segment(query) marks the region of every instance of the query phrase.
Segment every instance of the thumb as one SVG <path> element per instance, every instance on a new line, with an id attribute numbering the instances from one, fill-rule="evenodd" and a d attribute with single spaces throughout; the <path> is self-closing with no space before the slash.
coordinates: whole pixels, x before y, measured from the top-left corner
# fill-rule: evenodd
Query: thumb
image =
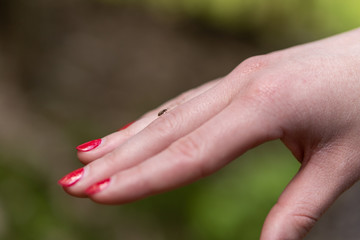
<path id="1" fill-rule="evenodd" d="M 359 166 L 354 166 L 354 162 L 358 164 L 354 156 L 346 157 L 346 154 L 336 154 L 332 151 L 333 154 L 325 153 L 319 153 L 313 156 L 307 163 L 303 165 L 299 171 L 281 195 L 278 201 L 273 207 L 265 220 L 260 239 L 263 240 L 296 240 L 303 239 L 320 217 L 326 210 L 338 197 L 343 192 L 347 189 L 359 179 Z"/>

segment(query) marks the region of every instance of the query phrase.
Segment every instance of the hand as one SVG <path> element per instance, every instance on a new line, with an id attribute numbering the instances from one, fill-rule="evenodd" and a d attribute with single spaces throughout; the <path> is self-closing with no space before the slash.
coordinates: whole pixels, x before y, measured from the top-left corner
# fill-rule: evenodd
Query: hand
<path id="1" fill-rule="evenodd" d="M 261 236 L 261 240 L 284 239 L 301 239 L 339 195 L 356 182 L 360 175 L 360 135 L 360 28 L 350 32 L 312 43 L 248 59 L 242 63 L 224 78 L 210 82 L 198 88 L 189 91 L 146 114 L 127 128 L 95 141 L 79 146 L 78 157 L 87 166 L 64 177 L 60 182 L 69 194 L 80 197 L 87 196 L 97 202 L 109 204 L 120 204 L 136 200 L 181 186 L 213 173 L 249 149 L 267 141 L 280 138 L 302 164 L 300 170 L 286 188 L 266 219 Z M 168 110 L 159 117 L 157 113 L 164 109 Z"/>

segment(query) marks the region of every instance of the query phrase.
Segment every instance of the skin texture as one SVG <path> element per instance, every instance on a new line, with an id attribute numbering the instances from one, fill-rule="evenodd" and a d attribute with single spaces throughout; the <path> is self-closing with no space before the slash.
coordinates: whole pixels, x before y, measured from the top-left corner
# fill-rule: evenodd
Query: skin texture
<path id="1" fill-rule="evenodd" d="M 360 97 L 360 28 L 355 30 L 319 41 L 247 59 L 226 76 L 189 91 L 146 114 L 127 128 L 104 137 L 99 147 L 87 152 L 78 152 L 79 159 L 85 164 L 83 177 L 70 187 L 63 187 L 69 194 L 79 197 L 88 197 L 99 203 L 110 204 L 120 204 L 133 201 L 187 184 L 215 172 L 248 150 L 264 142 L 275 139 L 281 139 L 301 164 L 301 168 L 283 192 L 269 214 L 264 224 L 260 240 L 289 240 L 302 239 L 328 207 L 347 189 L 359 180 L 360 170 Z M 91 186 L 110 177 L 110 182 L 104 189 L 91 195 L 86 195 L 85 191 Z M 158 112 L 166 108 L 167 112 L 158 118 Z"/>

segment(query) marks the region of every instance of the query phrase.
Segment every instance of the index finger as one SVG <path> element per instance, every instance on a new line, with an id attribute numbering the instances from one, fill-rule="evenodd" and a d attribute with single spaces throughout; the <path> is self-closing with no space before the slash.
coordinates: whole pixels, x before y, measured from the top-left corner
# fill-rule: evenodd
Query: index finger
<path id="1" fill-rule="evenodd" d="M 221 79 L 216 79 L 206 83 L 196 88 L 189 90 L 170 100 L 140 117 L 139 119 L 126 125 L 117 131 L 102 138 L 97 140 L 96 141 L 97 146 L 89 151 L 78 151 L 78 158 L 82 163 L 87 164 L 95 160 L 100 158 L 113 151 L 117 148 L 123 144 L 129 139 L 141 131 L 146 127 L 152 122 L 159 117 L 159 112 L 166 110 L 166 112 L 170 111 L 180 105 L 185 103 L 207 91 L 216 85 Z M 87 144 L 92 143 L 91 142 L 85 143 Z"/>

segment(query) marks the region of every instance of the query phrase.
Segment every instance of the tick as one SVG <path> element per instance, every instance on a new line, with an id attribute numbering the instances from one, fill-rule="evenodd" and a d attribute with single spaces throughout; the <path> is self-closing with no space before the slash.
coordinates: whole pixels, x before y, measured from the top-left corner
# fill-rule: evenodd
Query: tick
<path id="1" fill-rule="evenodd" d="M 158 114 L 158 116 L 160 116 L 164 114 L 167 110 L 168 109 L 165 109 L 161 110 Z"/>

